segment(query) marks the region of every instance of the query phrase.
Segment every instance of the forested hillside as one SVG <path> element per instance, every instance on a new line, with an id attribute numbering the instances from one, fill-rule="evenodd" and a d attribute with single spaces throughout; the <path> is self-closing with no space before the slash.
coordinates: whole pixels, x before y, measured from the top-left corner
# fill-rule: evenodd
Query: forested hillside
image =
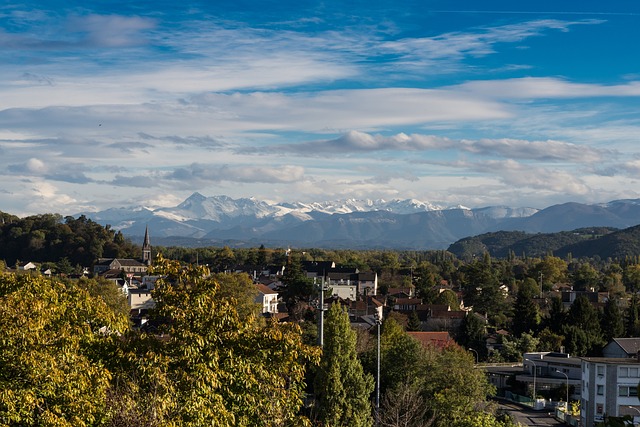
<path id="1" fill-rule="evenodd" d="M 469 259 L 487 252 L 493 257 L 504 258 L 515 256 L 527 256 L 538 257 L 547 255 L 551 253 L 563 256 L 592 257 L 597 256 L 603 258 L 633 256 L 640 254 L 640 227 L 634 227 L 622 230 L 608 227 L 591 227 L 574 230 L 552 233 L 540 233 L 532 234 L 519 231 L 504 231 L 488 233 L 459 240 L 450 246 L 448 250 L 460 258 Z M 610 246 L 615 243 L 615 247 Z"/>
<path id="2" fill-rule="evenodd" d="M 46 214 L 29 216 L 22 218 L 0 212 L 0 260 L 4 260 L 8 266 L 14 266 L 18 261 L 27 262 L 58 262 L 64 259 L 72 266 L 90 267 L 98 257 L 140 257 L 140 248 L 135 246 L 119 232 L 112 229 L 108 226 L 103 226 L 83 216 L 76 218 L 69 216 L 64 218 L 57 214 Z"/>

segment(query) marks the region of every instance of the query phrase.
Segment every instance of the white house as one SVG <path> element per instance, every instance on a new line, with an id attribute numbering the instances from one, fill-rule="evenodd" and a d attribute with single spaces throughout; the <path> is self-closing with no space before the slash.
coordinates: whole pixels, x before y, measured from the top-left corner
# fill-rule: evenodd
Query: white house
<path id="1" fill-rule="evenodd" d="M 261 313 L 271 313 L 273 314 L 278 313 L 278 292 L 271 289 L 265 285 L 259 283 L 255 285 L 258 290 L 258 294 L 255 299 L 256 303 L 261 305 L 262 308 Z"/>

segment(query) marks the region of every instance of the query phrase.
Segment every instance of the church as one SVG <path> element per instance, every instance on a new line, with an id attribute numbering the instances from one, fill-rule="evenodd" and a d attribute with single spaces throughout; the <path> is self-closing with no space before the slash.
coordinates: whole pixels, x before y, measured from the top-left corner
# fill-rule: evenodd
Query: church
<path id="1" fill-rule="evenodd" d="M 94 275 L 99 276 L 120 276 L 122 273 L 140 276 L 144 275 L 147 271 L 152 262 L 151 247 L 148 228 L 146 226 L 144 239 L 142 247 L 142 259 L 120 258 L 99 258 L 95 264 L 93 270 Z"/>

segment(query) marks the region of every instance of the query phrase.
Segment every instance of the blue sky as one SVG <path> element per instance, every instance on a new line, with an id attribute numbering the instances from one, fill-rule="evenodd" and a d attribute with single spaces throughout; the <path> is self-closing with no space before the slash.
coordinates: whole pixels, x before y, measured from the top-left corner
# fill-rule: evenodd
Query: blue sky
<path id="1" fill-rule="evenodd" d="M 349 198 L 416 199 L 442 205 L 478 207 L 492 205 L 543 207 L 568 201 L 593 203 L 625 198 L 639 198 L 640 148 L 640 3 L 634 0 L 602 2 L 496 1 L 347 1 L 123 2 L 66 1 L 4 2 L 0 9 L 0 210 L 20 215 L 48 212 L 69 213 L 130 205 L 174 206 L 195 191 L 208 196 L 254 197 L 270 201 L 319 201 Z"/>

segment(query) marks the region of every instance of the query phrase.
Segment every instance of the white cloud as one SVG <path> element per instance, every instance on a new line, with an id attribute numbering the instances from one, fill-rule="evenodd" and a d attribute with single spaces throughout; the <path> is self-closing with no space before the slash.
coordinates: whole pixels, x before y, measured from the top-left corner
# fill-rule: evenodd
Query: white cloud
<path id="1" fill-rule="evenodd" d="M 476 96 L 481 96 L 489 98 L 510 99 L 535 99 L 558 98 L 617 97 L 635 97 L 640 96 L 640 82 L 636 81 L 615 85 L 573 83 L 564 79 L 548 77 L 538 78 L 530 77 L 512 79 L 472 81 L 449 88 L 453 90 L 460 90 Z"/>

